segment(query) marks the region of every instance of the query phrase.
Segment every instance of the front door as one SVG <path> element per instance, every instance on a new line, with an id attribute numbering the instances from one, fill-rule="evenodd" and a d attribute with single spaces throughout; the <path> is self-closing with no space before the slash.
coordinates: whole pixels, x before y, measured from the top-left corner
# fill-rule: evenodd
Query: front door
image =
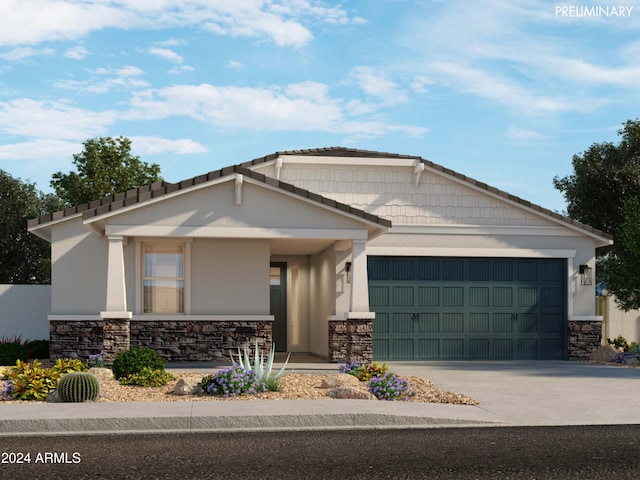
<path id="1" fill-rule="evenodd" d="M 273 339 L 276 351 L 281 352 L 287 351 L 287 299 L 286 294 L 287 290 L 286 279 L 286 263 L 280 262 L 271 262 L 270 267 L 270 314 L 274 316 L 273 329 Z"/>

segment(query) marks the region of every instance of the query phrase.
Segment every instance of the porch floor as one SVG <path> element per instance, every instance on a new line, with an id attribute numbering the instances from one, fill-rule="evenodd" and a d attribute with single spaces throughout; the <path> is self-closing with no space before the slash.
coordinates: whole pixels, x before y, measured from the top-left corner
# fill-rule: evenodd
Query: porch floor
<path id="1" fill-rule="evenodd" d="M 299 372 L 303 371 L 309 373 L 314 372 L 331 373 L 337 371 L 339 363 L 331 363 L 325 358 L 310 353 L 292 352 L 286 370 L 292 372 Z M 165 368 L 170 371 L 194 371 L 207 373 L 207 370 L 216 370 L 227 367 L 231 365 L 230 359 L 220 361 L 167 362 Z M 276 352 L 274 360 L 274 369 L 278 369 L 282 367 L 287 357 L 288 353 L 284 352 Z"/>

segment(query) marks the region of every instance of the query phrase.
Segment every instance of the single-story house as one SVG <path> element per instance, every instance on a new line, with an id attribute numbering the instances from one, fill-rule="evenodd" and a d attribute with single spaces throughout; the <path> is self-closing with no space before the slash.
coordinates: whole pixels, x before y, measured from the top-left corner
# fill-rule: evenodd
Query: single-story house
<path id="1" fill-rule="evenodd" d="M 28 230 L 52 243 L 52 301 L 49 319 L 52 358 L 71 356 L 86 357 L 104 350 L 107 359 L 132 346 L 151 346 L 168 360 L 216 360 L 257 339 L 264 348 L 274 342 L 277 351 L 306 352 L 331 360 L 530 359 L 583 358 L 601 343 L 601 317 L 595 315 L 595 289 L 590 275 L 594 268 L 596 247 L 612 244 L 612 236 L 416 156 L 334 147 L 280 152 L 179 182 L 152 184 L 29 221 Z"/>

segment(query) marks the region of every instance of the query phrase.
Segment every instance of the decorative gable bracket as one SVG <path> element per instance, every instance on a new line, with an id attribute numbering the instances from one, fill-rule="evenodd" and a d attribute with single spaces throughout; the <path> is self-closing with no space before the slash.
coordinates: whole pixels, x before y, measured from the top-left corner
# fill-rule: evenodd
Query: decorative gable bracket
<path id="1" fill-rule="evenodd" d="M 244 180 L 244 178 L 242 174 L 236 174 L 235 179 L 235 204 L 237 205 L 241 205 L 242 203 L 242 187 Z"/>
<path id="2" fill-rule="evenodd" d="M 415 187 L 417 188 L 419 184 L 420 180 L 420 178 L 425 169 L 425 164 L 420 161 L 416 161 L 415 165 L 414 166 L 414 173 L 416 177 L 415 180 Z"/>

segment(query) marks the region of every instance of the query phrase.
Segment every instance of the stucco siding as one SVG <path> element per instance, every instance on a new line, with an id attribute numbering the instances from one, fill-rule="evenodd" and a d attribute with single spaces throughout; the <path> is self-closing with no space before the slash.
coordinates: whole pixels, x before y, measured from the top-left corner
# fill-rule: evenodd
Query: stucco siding
<path id="1" fill-rule="evenodd" d="M 321 356 L 328 356 L 328 317 L 336 314 L 335 307 L 336 290 L 335 292 L 336 260 L 334 248 L 332 247 L 310 257 L 310 284 L 311 300 L 310 351 Z"/>
<path id="2" fill-rule="evenodd" d="M 240 205 L 235 204 L 235 186 L 233 182 L 227 182 L 211 186 L 145 206 L 141 206 L 135 210 L 109 218 L 109 224 L 124 225 L 230 227 L 293 228 L 345 228 L 349 229 L 354 228 L 362 229 L 362 224 L 323 208 L 272 190 L 247 183 L 242 186 L 242 201 Z"/>
<path id="3" fill-rule="evenodd" d="M 52 232 L 52 301 L 51 314 L 88 314 L 95 315 L 106 308 L 107 256 L 107 239 L 96 235 L 88 230 L 82 223 L 81 217 L 59 224 Z"/>
<path id="4" fill-rule="evenodd" d="M 269 315 L 269 240 L 202 239 L 194 239 L 191 249 L 191 313 L 195 315 L 218 314 L 246 314 Z"/>

